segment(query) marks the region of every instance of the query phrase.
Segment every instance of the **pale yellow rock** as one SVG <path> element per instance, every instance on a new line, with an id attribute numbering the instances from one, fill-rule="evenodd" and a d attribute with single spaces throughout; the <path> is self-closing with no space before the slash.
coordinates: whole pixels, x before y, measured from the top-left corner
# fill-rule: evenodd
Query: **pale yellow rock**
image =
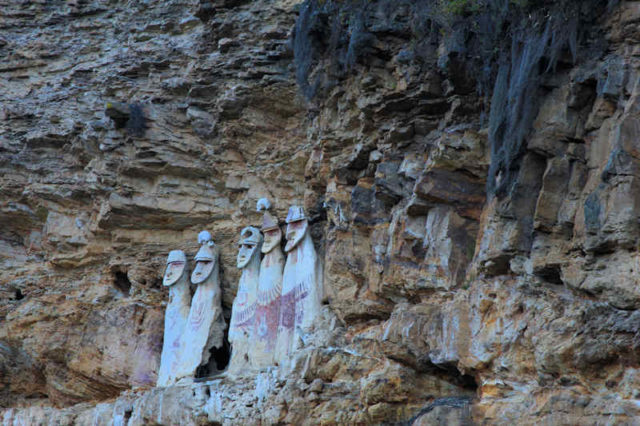
<path id="1" fill-rule="evenodd" d="M 633 424 L 638 417 L 637 372 L 639 203 L 638 2 L 570 2 L 545 2 L 545 12 L 529 1 L 522 22 L 511 21 L 521 8 L 512 4 L 504 25 L 493 28 L 499 45 L 486 47 L 478 28 L 465 24 L 480 16 L 472 13 L 446 32 L 418 2 L 378 2 L 222 1 L 141 2 L 86 1 L 2 2 L 0 121 L 0 407 L 0 419 L 9 424 L 358 424 L 456 422 L 464 401 L 470 400 L 471 422 L 479 424 Z M 166 296 L 158 276 L 170 249 L 181 248 L 191 256 L 201 247 L 190 237 L 204 227 L 217 237 L 222 316 L 229 318 L 241 273 L 236 267 L 238 230 L 261 222 L 254 201 L 268 194 L 281 218 L 292 203 L 305 206 L 314 248 L 326 266 L 324 285 L 328 298 L 291 359 L 291 370 L 264 365 L 256 376 L 227 377 L 183 387 L 153 388 L 159 370 Z M 533 63 L 533 75 L 512 81 L 512 92 L 533 81 L 537 88 L 503 106 L 494 98 L 495 58 L 505 59 L 509 78 L 522 74 L 530 54 L 550 46 L 538 41 L 547 27 L 554 46 L 571 36 L 573 17 L 588 18 L 576 27 L 579 40 Z M 517 136 L 501 118 L 521 106 L 532 113 L 533 125 L 522 129 L 525 144 L 507 160 L 513 178 L 499 195 L 487 193 L 488 167 Z M 138 104 L 144 116 L 144 137 L 133 136 L 104 113 L 106 100 L 119 101 L 126 116 Z M 524 30 L 521 44 L 510 41 L 509 27 Z M 581 9 L 564 20 L 558 8 L 579 5 Z M 228 347 L 213 351 L 213 358 L 224 362 Z"/>

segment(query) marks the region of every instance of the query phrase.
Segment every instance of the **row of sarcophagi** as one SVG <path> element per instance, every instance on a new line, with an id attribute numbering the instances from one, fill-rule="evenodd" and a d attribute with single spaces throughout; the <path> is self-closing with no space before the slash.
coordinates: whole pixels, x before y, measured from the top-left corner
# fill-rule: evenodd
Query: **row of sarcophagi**
<path id="1" fill-rule="evenodd" d="M 302 341 L 302 336 L 312 328 L 314 320 L 320 312 L 323 295 L 321 263 L 316 254 L 308 228 L 309 224 L 303 208 L 296 206 L 290 207 L 286 220 L 286 258 L 281 248 L 282 232 L 277 219 L 269 212 L 270 204 L 265 198 L 258 201 L 258 211 L 264 210 L 262 230 L 248 226 L 241 231 L 236 266 L 242 271 L 236 296 L 233 303 L 228 335 L 231 346 L 231 357 L 227 371 L 236 374 L 286 362 Z M 218 368 L 210 357 L 210 349 L 222 347 L 226 324 L 222 315 L 220 287 L 218 273 L 218 250 L 209 233 L 203 230 L 197 238 L 201 246 L 195 257 L 195 263 L 190 282 L 197 285 L 195 294 L 191 297 L 185 253 L 178 250 L 170 251 L 162 284 L 169 287 L 169 300 L 165 314 L 164 341 L 157 386 L 168 386 L 188 377 L 193 377 L 199 367 L 208 366 L 209 371 Z"/>

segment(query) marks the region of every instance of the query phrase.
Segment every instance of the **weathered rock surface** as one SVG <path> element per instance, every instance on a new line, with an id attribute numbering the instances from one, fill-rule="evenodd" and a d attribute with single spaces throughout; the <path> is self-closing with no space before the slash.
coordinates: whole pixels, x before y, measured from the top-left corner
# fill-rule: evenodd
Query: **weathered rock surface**
<path id="1" fill-rule="evenodd" d="M 108 0 L 36 2 L 0 1 L 0 316 L 0 416 L 5 424 L 309 424 L 362 423 L 632 424 L 640 414 L 640 254 L 638 250 L 640 207 L 640 78 L 637 50 L 640 1 L 623 2 L 594 22 L 575 62 L 567 50 L 539 80 L 532 125 L 508 173 L 490 174 L 495 133 L 486 120 L 491 93 L 477 91 L 479 54 L 454 24 L 431 33 L 411 19 L 415 2 L 354 2 L 358 19 L 333 21 L 332 2 L 171 0 L 165 1 Z M 156 389 L 167 292 L 161 285 L 161 268 L 170 249 L 183 249 L 190 261 L 198 248 L 194 238 L 200 229 L 209 229 L 220 249 L 220 276 L 227 323 L 237 286 L 236 236 L 247 225 L 259 226 L 263 217 L 254 208 L 258 198 L 269 197 L 282 219 L 290 205 L 302 205 L 309 216 L 312 236 L 324 267 L 324 282 L 329 299 L 315 333 L 306 337 L 289 370 L 273 367 L 253 377 L 209 377 L 193 385 Z M 296 84 L 296 72 L 306 71 L 306 84 Z M 305 38 L 316 49 L 303 58 Z M 508 188 L 494 194 L 486 186 Z M 341 25 L 350 31 L 332 34 Z"/>

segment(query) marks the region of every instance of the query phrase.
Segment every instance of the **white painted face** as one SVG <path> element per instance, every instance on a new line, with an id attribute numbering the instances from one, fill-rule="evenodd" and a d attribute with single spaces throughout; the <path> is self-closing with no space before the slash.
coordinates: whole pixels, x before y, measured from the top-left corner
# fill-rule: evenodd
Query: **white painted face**
<path id="1" fill-rule="evenodd" d="M 305 219 L 289 222 L 288 224 L 286 233 L 287 243 L 285 247 L 285 253 L 290 251 L 299 244 L 306 234 L 308 229 L 308 221 Z"/>
<path id="2" fill-rule="evenodd" d="M 170 286 L 176 283 L 180 278 L 183 274 L 186 266 L 186 263 L 182 261 L 175 261 L 167 264 L 163 279 L 163 286 Z"/>
<path id="3" fill-rule="evenodd" d="M 264 241 L 261 249 L 262 253 L 268 253 L 272 251 L 275 247 L 279 246 L 282 238 L 282 232 L 280 228 L 276 228 L 270 229 L 263 232 L 264 236 Z"/>
<path id="4" fill-rule="evenodd" d="M 191 281 L 193 284 L 197 284 L 201 283 L 207 279 L 211 273 L 213 269 L 215 263 L 211 260 L 200 260 L 197 261 L 191 276 Z"/>
<path id="5" fill-rule="evenodd" d="M 257 245 L 254 243 L 243 242 L 245 243 L 239 244 L 239 249 L 237 257 L 237 268 L 241 269 L 247 266 L 252 257 L 257 251 Z"/>
<path id="6" fill-rule="evenodd" d="M 198 284 L 204 282 L 212 272 L 217 261 L 218 257 L 217 252 L 211 242 L 211 245 L 207 244 L 202 245 L 195 257 L 196 263 L 191 276 L 191 282 L 194 284 Z"/>

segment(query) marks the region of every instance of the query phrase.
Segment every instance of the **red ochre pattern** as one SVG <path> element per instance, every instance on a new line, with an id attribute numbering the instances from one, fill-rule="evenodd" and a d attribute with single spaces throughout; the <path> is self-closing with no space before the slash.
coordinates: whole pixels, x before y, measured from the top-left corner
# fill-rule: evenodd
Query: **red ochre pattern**
<path id="1" fill-rule="evenodd" d="M 293 329 L 295 326 L 295 322 L 301 322 L 303 313 L 302 306 L 296 306 L 310 293 L 308 292 L 309 286 L 309 279 L 305 279 L 294 287 L 293 289 L 286 294 L 282 296 L 281 305 L 280 324 L 286 329 Z"/>
<path id="2" fill-rule="evenodd" d="M 234 315 L 234 327 L 244 328 L 252 324 L 252 320 L 254 317 L 256 310 L 256 304 L 254 303 L 247 308 L 241 311 L 238 311 L 236 315 Z"/>

